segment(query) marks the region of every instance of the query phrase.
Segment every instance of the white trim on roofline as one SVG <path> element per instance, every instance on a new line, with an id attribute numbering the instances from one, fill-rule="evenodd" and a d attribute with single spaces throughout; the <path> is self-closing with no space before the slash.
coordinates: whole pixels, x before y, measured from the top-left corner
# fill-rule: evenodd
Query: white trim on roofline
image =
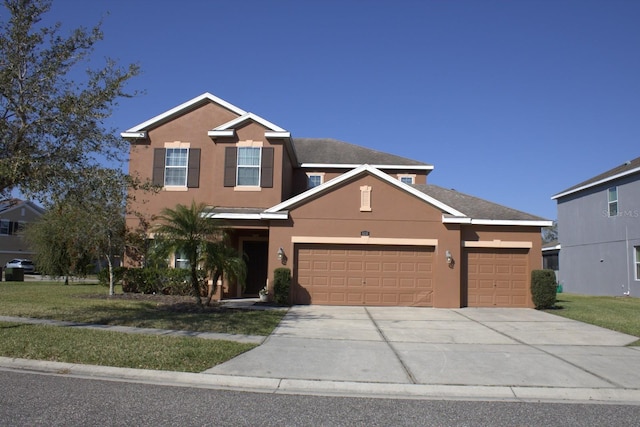
<path id="1" fill-rule="evenodd" d="M 234 128 L 229 130 L 212 130 L 208 131 L 208 135 L 210 138 L 223 137 L 231 137 L 235 136 L 235 132 Z"/>
<path id="2" fill-rule="evenodd" d="M 568 195 L 602 184 L 636 173 L 640 172 L 640 167 L 639 167 L 605 178 L 594 182 L 574 189 L 557 194 L 551 197 L 551 200 L 555 200 Z"/>
<path id="3" fill-rule="evenodd" d="M 42 215 L 44 213 L 44 209 L 39 207 L 34 203 L 30 201 L 26 200 L 21 200 L 8 208 L 2 209 L 2 205 L 0 203 L 0 214 L 3 215 L 11 212 L 20 208 L 24 208 L 28 209 L 33 213 L 38 215 Z"/>
<path id="4" fill-rule="evenodd" d="M 561 249 L 561 244 L 559 244 L 554 246 L 548 247 L 544 247 L 540 250 L 542 250 L 542 252 L 548 251 L 559 250 Z"/>
<path id="5" fill-rule="evenodd" d="M 379 169 L 409 170 L 433 170 L 435 166 L 431 165 L 405 165 L 383 164 L 375 164 L 369 166 Z M 343 164 L 331 163 L 327 164 L 323 163 L 303 163 L 299 166 L 302 168 L 337 168 L 339 169 L 350 168 L 348 169 L 355 168 L 362 166 L 362 164 Z"/>
<path id="6" fill-rule="evenodd" d="M 216 103 L 241 116 L 247 112 L 215 96 L 210 93 L 206 92 L 161 114 L 154 117 L 129 129 L 123 133 L 139 132 L 156 123 L 162 121 L 180 113 L 180 112 L 193 106 L 205 100 L 207 100 Z"/>
<path id="7" fill-rule="evenodd" d="M 253 113 L 248 112 L 238 117 L 213 129 L 212 131 L 228 130 L 246 121 L 251 120 L 259 123 L 268 128 L 272 131 L 281 132 L 287 132 L 286 130 L 263 118 Z"/>
<path id="8" fill-rule="evenodd" d="M 323 192 L 329 188 L 348 180 L 364 172 L 368 172 L 389 183 L 444 211 L 449 214 L 457 216 L 464 216 L 464 214 L 445 204 L 427 195 L 379 170 L 373 166 L 365 164 L 358 167 L 336 177 L 316 187 L 310 189 L 266 210 L 265 213 L 275 213 L 294 205 L 321 192 Z"/>
<path id="9" fill-rule="evenodd" d="M 122 138 L 129 139 L 146 139 L 147 135 L 147 131 L 143 131 L 139 132 L 123 132 L 120 134 Z"/>
<path id="10" fill-rule="evenodd" d="M 226 212 L 216 213 L 210 212 L 205 215 L 205 218 L 221 219 L 234 220 L 271 220 L 288 219 L 288 212 L 268 213 L 232 213 Z"/>
<path id="11" fill-rule="evenodd" d="M 545 220 L 503 220 L 481 219 L 477 219 L 466 217 L 447 217 L 443 216 L 443 223 L 460 224 L 485 225 L 491 225 L 496 226 L 500 225 L 511 226 L 526 226 L 547 227 L 553 225 L 553 221 Z"/>

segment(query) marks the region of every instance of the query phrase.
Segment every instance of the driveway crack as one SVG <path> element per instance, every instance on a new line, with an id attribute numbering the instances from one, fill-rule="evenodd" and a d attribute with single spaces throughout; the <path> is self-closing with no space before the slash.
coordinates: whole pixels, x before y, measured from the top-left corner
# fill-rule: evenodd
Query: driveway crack
<path id="1" fill-rule="evenodd" d="M 366 313 L 380 335 L 384 341 L 388 346 L 396 357 L 409 380 L 413 384 L 418 384 L 418 382 L 408 367 L 403 361 L 399 353 L 381 329 L 378 324 L 372 316 L 367 307 L 364 307 Z"/>
<path id="2" fill-rule="evenodd" d="M 530 344 L 506 333 L 492 327 L 484 323 L 470 317 L 458 311 L 459 314 L 467 319 L 483 326 L 524 346 L 534 349 L 574 367 L 581 371 L 593 376 L 618 388 L 624 388 L 624 386 L 598 374 L 558 355 L 546 350 L 538 345 Z"/>

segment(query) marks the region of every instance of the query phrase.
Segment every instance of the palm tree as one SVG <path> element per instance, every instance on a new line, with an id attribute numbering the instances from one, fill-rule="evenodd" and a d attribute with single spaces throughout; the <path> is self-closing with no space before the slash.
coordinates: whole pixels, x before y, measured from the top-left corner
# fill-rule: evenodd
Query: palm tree
<path id="1" fill-rule="evenodd" d="M 243 256 L 233 248 L 228 246 L 223 239 L 216 242 L 208 242 L 205 247 L 204 262 L 204 268 L 211 273 L 212 280 L 213 285 L 210 289 L 207 298 L 206 305 L 209 305 L 216 288 L 218 279 L 224 275 L 231 280 L 236 280 L 239 284 L 243 285 L 247 275 L 247 266 Z"/>
<path id="2" fill-rule="evenodd" d="M 197 304 L 202 307 L 202 302 L 197 274 L 197 267 L 206 242 L 213 242 L 221 240 L 223 233 L 219 224 L 214 220 L 205 218 L 204 214 L 206 207 L 204 203 L 197 204 L 194 200 L 190 207 L 180 204 L 176 205 L 175 209 L 164 208 L 159 217 L 161 224 L 157 225 L 155 230 L 159 237 L 164 242 L 176 253 L 184 253 L 187 258 L 191 272 L 191 281 Z"/>

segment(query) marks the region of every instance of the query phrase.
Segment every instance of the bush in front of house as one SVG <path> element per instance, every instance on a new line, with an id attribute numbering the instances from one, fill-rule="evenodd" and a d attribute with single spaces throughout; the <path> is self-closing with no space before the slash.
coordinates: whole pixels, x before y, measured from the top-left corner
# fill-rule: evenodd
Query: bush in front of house
<path id="1" fill-rule="evenodd" d="M 191 285 L 190 270 L 175 268 L 166 268 L 146 267 L 142 268 L 123 268 L 120 274 L 123 292 L 130 293 L 159 294 L 189 296 L 193 294 Z M 198 273 L 201 295 L 206 295 L 207 289 L 206 273 L 200 269 Z M 106 278 L 106 283 L 108 283 L 108 272 Z"/>
<path id="2" fill-rule="evenodd" d="M 291 276 L 291 270 L 285 267 L 274 269 L 274 299 L 277 304 L 285 305 L 289 305 L 289 299 Z"/>
<path id="3" fill-rule="evenodd" d="M 554 270 L 547 269 L 543 270 L 533 270 L 531 277 L 531 290 L 533 303 L 536 309 L 545 309 L 552 308 L 556 301 L 557 286 L 555 274 Z"/>

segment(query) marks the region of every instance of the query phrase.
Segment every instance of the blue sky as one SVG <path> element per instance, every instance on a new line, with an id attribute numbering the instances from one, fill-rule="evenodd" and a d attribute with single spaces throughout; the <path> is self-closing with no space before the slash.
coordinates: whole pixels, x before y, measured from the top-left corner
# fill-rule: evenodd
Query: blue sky
<path id="1" fill-rule="evenodd" d="M 285 0 L 172 0 L 55 0 L 49 18 L 61 21 L 66 29 L 103 22 L 104 40 L 93 55 L 96 61 L 107 55 L 123 63 L 137 62 L 143 70 L 128 88 L 146 91 L 144 95 L 121 102 L 108 124 L 120 132 L 207 91 L 290 131 L 294 137 L 329 137 L 434 164 L 429 182 L 550 219 L 556 219 L 555 193 L 640 155 L 640 2 L 635 0 L 569 1 Z"/>

